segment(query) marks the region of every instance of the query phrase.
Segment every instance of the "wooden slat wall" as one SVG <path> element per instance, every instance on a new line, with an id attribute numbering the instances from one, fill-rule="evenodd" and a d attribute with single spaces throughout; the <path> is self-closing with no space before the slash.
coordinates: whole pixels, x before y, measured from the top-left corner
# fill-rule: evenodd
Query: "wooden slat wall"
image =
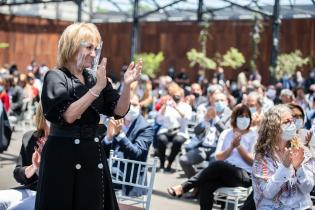
<path id="1" fill-rule="evenodd" d="M 56 60 L 56 54 L 59 36 L 64 29 L 71 22 L 25 17 L 21 17 L 0 15 L 0 42 L 8 42 L 11 46 L 7 49 L 0 49 L 0 64 L 9 63 L 17 63 L 22 72 L 33 58 L 40 63 L 45 63 L 50 67 L 54 67 Z M 188 22 L 149 22 L 141 23 L 139 43 L 140 41 L 139 51 L 144 52 L 154 52 L 163 51 L 165 56 L 165 61 L 163 62 L 159 74 L 167 73 L 167 69 L 172 63 L 178 71 L 183 67 L 187 68 L 190 79 L 194 80 L 197 73 L 197 68 L 190 68 L 186 56 L 186 52 L 193 48 L 199 48 L 198 38 L 200 29 L 196 23 Z M 252 21 L 240 20 L 238 21 L 214 21 L 211 26 L 210 31 L 211 36 L 208 41 L 207 53 L 209 57 L 214 56 L 215 52 L 225 53 L 231 47 L 237 47 L 246 57 L 248 62 L 251 55 L 251 43 L 250 34 L 252 26 Z M 103 55 L 109 58 L 108 69 L 109 74 L 118 78 L 121 67 L 124 63 L 129 63 L 130 59 L 131 27 L 131 23 L 105 23 L 103 24 L 97 24 L 104 42 Z M 303 53 L 303 55 L 312 55 L 315 59 L 315 19 L 302 19 L 298 20 L 283 20 L 281 25 L 280 52 L 289 52 L 299 48 Z M 259 46 L 260 53 L 258 63 L 258 68 L 263 77 L 264 84 L 268 83 L 271 46 L 271 21 L 265 21 L 264 26 L 265 26 L 261 42 Z M 226 78 L 231 79 L 236 78 L 238 73 L 249 65 L 247 64 L 237 71 L 226 69 Z M 305 66 L 304 74 L 307 74 L 309 67 Z M 210 70 L 207 76 L 211 76 L 212 72 Z"/>

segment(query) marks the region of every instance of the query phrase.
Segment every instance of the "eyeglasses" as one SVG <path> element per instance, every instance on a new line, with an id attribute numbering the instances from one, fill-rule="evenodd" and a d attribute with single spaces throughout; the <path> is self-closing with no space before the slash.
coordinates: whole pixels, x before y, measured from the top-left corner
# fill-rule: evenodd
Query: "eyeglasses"
<path id="1" fill-rule="evenodd" d="M 101 44 L 100 44 L 97 46 L 95 46 L 91 43 L 85 41 L 81 41 L 80 44 L 80 46 L 85 47 L 87 50 L 92 51 L 96 51 L 101 49 Z"/>

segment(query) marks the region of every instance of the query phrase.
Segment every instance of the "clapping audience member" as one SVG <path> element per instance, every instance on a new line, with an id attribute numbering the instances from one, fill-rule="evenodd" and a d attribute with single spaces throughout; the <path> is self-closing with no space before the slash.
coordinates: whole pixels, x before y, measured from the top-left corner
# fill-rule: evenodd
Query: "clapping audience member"
<path id="1" fill-rule="evenodd" d="M 216 161 L 210 163 L 208 167 L 198 173 L 180 185 L 168 188 L 168 192 L 170 195 L 178 197 L 192 189 L 197 187 L 199 188 L 200 210 L 207 210 L 212 209 L 213 203 L 213 194 L 219 187 L 236 187 L 240 186 L 247 187 L 251 186 L 251 173 L 252 169 L 254 145 L 255 146 L 257 134 L 255 130 L 251 130 L 251 114 L 249 108 L 245 105 L 240 104 L 235 107 L 232 113 L 231 120 L 231 124 L 232 128 L 224 130 L 220 135 L 218 145 L 215 154 Z"/>
<path id="2" fill-rule="evenodd" d="M 189 138 L 188 131 L 188 122 L 190 119 L 192 114 L 192 110 L 191 106 L 183 101 L 184 97 L 184 93 L 183 89 L 179 87 L 176 83 L 172 83 L 168 88 L 169 96 L 166 97 L 164 102 L 158 113 L 157 117 L 157 121 L 161 126 L 157 134 L 158 147 L 158 151 L 160 160 L 160 168 L 167 172 L 171 172 L 171 168 L 172 164 L 175 159 L 176 155 L 180 152 L 182 144 Z M 166 169 L 165 167 L 165 163 L 166 149 L 169 142 L 172 142 L 171 152 L 168 158 L 168 163 Z"/>
<path id="3" fill-rule="evenodd" d="M 150 146 L 153 140 L 153 130 L 141 113 L 140 108 L 140 104 L 138 95 L 132 95 L 130 103 L 130 108 L 128 112 L 123 119 L 115 120 L 111 117 L 108 122 L 106 135 L 103 141 L 104 149 L 108 155 L 110 150 L 114 150 L 114 155 L 120 158 L 146 162 Z M 123 186 L 124 194 L 131 196 L 139 196 L 145 194 L 144 190 L 139 188 L 127 186 Z M 117 165 L 112 168 L 112 173 L 118 173 L 119 175 L 119 170 L 124 170 L 124 166 L 121 164 L 119 169 Z M 139 183 L 145 178 L 144 171 L 141 169 Z M 129 165 L 127 169 L 128 170 L 127 177 L 130 177 L 131 169 L 131 165 Z M 136 179 L 138 169 L 134 169 L 133 177 Z"/>
<path id="4" fill-rule="evenodd" d="M 11 209 L 9 210 L 26 209 L 34 209 L 35 203 L 35 197 L 37 188 L 38 174 L 42 148 L 47 138 L 49 131 L 49 125 L 46 121 L 44 117 L 41 104 L 39 104 L 36 111 L 36 115 L 35 119 L 36 129 L 35 131 L 29 131 L 24 134 L 22 140 L 22 144 L 16 166 L 13 173 L 15 179 L 18 183 L 22 184 L 22 186 L 7 190 L 0 191 L 0 209 L 2 210 Z"/>
<path id="5" fill-rule="evenodd" d="M 277 105 L 269 110 L 265 115 L 261 124 L 255 152 L 256 153 L 253 166 L 253 181 L 254 197 L 257 209 L 265 210 L 270 209 L 312 209 L 312 202 L 310 197 L 310 193 L 314 185 L 314 161 L 309 150 L 300 143 L 296 137 L 296 127 L 292 115 L 292 111 L 285 105 Z"/>

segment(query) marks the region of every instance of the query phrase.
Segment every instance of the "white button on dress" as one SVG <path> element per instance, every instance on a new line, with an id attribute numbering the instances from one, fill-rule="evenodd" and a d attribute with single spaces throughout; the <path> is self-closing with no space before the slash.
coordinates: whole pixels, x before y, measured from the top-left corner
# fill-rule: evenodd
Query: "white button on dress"
<path id="1" fill-rule="evenodd" d="M 80 164 L 76 164 L 75 166 L 77 170 L 81 169 L 81 165 Z"/>
<path id="2" fill-rule="evenodd" d="M 94 140 L 95 142 L 99 142 L 99 138 L 97 137 L 95 137 Z"/>
<path id="3" fill-rule="evenodd" d="M 80 142 L 80 140 L 79 139 L 75 139 L 74 142 L 75 144 L 79 144 Z"/>
<path id="4" fill-rule="evenodd" d="M 101 163 L 99 163 L 98 166 L 99 169 L 103 169 L 103 164 Z"/>

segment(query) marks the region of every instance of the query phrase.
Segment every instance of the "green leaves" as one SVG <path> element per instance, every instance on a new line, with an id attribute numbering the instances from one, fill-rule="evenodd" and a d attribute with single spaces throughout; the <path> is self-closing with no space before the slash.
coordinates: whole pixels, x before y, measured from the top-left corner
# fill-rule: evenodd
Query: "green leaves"
<path id="1" fill-rule="evenodd" d="M 231 47 L 223 56 L 223 60 L 221 65 L 227 67 L 231 67 L 232 69 L 236 69 L 240 67 L 245 63 L 245 59 L 242 53 L 238 51 L 238 49 Z"/>
<path id="2" fill-rule="evenodd" d="M 277 80 L 278 79 L 280 79 L 284 74 L 286 71 L 289 75 L 293 75 L 297 69 L 298 68 L 309 63 L 309 58 L 303 58 L 300 50 L 295 50 L 295 51 L 290 53 L 284 54 L 279 55 L 277 61 L 277 67 L 275 70 Z"/>
<path id="3" fill-rule="evenodd" d="M 205 69 L 215 69 L 217 65 L 216 64 L 213 60 L 207 57 L 204 53 L 200 52 L 193 48 L 194 49 L 192 49 L 186 53 L 187 58 L 190 62 L 190 66 L 192 67 L 197 64 L 202 68 Z"/>
<path id="4" fill-rule="evenodd" d="M 159 69 L 161 62 L 165 61 L 164 60 L 164 56 L 163 52 L 160 51 L 158 54 L 150 53 L 145 53 L 135 54 L 134 58 L 137 60 L 142 57 L 143 65 L 142 73 L 147 75 L 151 77 L 155 77 L 157 72 Z"/>
<path id="5" fill-rule="evenodd" d="M 9 44 L 7 43 L 0 43 L 0 48 L 8 48 L 9 46 Z"/>

